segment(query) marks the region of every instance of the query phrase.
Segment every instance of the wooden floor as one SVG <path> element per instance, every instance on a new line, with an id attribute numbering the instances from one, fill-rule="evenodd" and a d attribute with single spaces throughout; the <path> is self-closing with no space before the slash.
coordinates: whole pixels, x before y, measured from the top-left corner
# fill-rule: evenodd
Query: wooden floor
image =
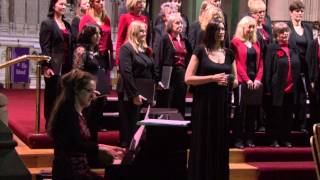
<path id="1" fill-rule="evenodd" d="M 14 139 L 17 141 L 18 145 L 16 148 L 17 153 L 18 153 L 28 169 L 32 175 L 32 179 L 35 180 L 35 176 L 41 172 L 46 171 L 51 171 L 51 166 L 53 158 L 53 149 L 31 149 L 18 138 L 19 137 L 14 136 Z M 244 162 L 243 150 L 237 149 L 230 149 L 230 180 L 257 180 L 257 173 L 258 173 L 256 168 Z M 104 169 L 95 169 L 93 170 L 100 174 L 104 174 Z"/>

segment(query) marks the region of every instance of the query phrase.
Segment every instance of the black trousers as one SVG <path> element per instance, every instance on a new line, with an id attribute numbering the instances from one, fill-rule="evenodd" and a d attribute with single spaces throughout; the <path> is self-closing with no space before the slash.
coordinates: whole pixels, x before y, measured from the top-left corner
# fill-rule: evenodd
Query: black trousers
<path id="1" fill-rule="evenodd" d="M 259 116 L 259 112 L 262 106 L 258 105 L 250 105 L 245 102 L 245 100 L 239 100 L 239 96 L 241 92 L 240 93 L 239 88 L 235 88 L 237 89 L 234 89 L 235 101 L 238 106 L 239 106 L 236 110 L 241 112 L 236 112 L 240 115 L 234 117 L 236 118 L 231 122 L 232 124 L 234 136 L 236 140 L 241 140 L 245 139 L 249 140 L 253 140 L 255 131 L 256 124 Z"/>
<path id="2" fill-rule="evenodd" d="M 60 88 L 60 84 L 59 86 L 60 80 L 60 76 L 56 75 L 53 76 L 49 78 L 44 77 L 45 82 L 44 101 L 44 116 L 46 121 L 45 124 L 46 129 L 48 125 L 48 124 L 55 102 L 59 94 Z"/>
<path id="3" fill-rule="evenodd" d="M 176 108 L 184 117 L 185 113 L 185 100 L 186 96 L 187 86 L 184 81 L 185 72 L 186 68 L 182 66 L 178 66 L 173 68 L 172 74 L 170 82 L 170 89 L 166 90 L 161 90 L 157 92 L 157 103 L 156 107 L 171 108 Z"/>
<path id="4" fill-rule="evenodd" d="M 290 143 L 290 133 L 292 129 L 293 119 L 293 113 L 294 109 L 293 100 L 293 94 L 285 94 L 284 96 L 283 105 L 281 106 L 273 106 L 273 118 L 269 119 L 268 125 L 267 127 L 267 131 L 270 135 L 271 140 L 277 140 L 282 142 L 286 142 L 289 141 Z"/>
<path id="5" fill-rule="evenodd" d="M 140 111 L 141 107 L 139 107 L 133 104 L 132 100 L 127 101 L 123 99 L 125 98 L 124 97 L 123 93 L 118 93 L 118 104 L 119 108 L 120 128 L 120 146 L 123 147 L 129 147 L 132 138 L 138 127 L 136 124 L 139 119 L 140 121 Z"/>

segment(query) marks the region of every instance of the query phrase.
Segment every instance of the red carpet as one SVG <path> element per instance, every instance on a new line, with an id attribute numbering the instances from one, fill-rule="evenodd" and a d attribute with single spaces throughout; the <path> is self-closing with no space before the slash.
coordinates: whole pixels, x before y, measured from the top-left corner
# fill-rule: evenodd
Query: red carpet
<path id="1" fill-rule="evenodd" d="M 254 148 L 246 148 L 244 149 L 245 159 L 246 162 L 264 162 L 281 161 L 285 162 L 286 161 L 311 161 L 313 160 L 311 148 L 309 147 L 299 147 L 287 148 L 283 147 L 279 148 L 263 147 L 258 147 Z"/>
<path id="2" fill-rule="evenodd" d="M 301 161 L 297 162 L 250 162 L 249 164 L 258 168 L 259 173 L 258 178 L 260 180 L 316 180 L 317 178 L 315 169 L 315 165 L 313 161 Z"/>
<path id="3" fill-rule="evenodd" d="M 41 118 L 40 122 L 41 122 L 40 134 L 35 134 L 35 115 L 36 111 L 35 107 L 36 97 L 35 90 L 15 90 L 1 89 L 0 92 L 4 94 L 8 97 L 8 106 L 7 104 L 8 112 L 9 126 L 15 135 L 16 135 L 25 143 L 31 148 L 52 148 L 52 142 L 48 136 L 46 135 L 44 126 L 45 122 L 43 115 L 43 104 L 41 104 Z M 99 133 L 98 142 L 102 143 L 114 145 L 118 144 L 119 135 L 118 131 L 107 131 Z M 41 95 L 41 100 L 43 103 L 43 95 Z"/>
<path id="4" fill-rule="evenodd" d="M 280 148 L 262 147 L 255 148 L 244 148 L 245 161 L 249 164 L 256 167 L 258 170 L 258 180 L 316 180 L 315 164 L 313 160 L 311 149 L 310 147 L 298 147 L 286 148 L 282 147 Z"/>

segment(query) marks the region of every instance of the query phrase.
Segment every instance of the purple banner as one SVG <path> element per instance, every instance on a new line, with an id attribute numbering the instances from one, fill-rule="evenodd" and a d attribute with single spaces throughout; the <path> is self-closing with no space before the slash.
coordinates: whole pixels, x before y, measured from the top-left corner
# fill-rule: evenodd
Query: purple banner
<path id="1" fill-rule="evenodd" d="M 15 84 L 16 83 L 28 83 L 29 81 L 29 60 L 28 62 L 27 60 L 20 63 L 16 64 L 11 67 L 11 82 Z M 25 48 L 17 47 L 16 48 L 12 48 L 11 55 L 12 59 L 16 58 L 23 55 L 29 54 L 29 48 Z"/>

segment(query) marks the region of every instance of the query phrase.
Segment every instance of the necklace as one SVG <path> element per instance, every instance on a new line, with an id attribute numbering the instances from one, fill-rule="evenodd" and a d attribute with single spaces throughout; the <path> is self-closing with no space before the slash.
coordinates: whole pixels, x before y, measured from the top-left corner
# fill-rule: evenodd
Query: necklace
<path id="1" fill-rule="evenodd" d="M 219 64 L 223 64 L 225 61 L 225 50 L 221 48 L 217 49 L 211 50 L 210 51 L 207 49 L 206 49 L 209 59 L 214 62 Z"/>

